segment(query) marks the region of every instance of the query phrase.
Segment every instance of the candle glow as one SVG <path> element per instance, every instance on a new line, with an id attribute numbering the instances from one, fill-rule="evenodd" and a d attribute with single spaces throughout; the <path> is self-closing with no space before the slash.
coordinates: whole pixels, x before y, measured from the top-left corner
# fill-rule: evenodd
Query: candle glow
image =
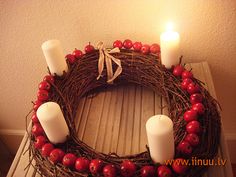
<path id="1" fill-rule="evenodd" d="M 179 56 L 180 58 L 179 49 L 179 44 L 180 38 L 178 33 L 174 31 L 173 30 L 173 23 L 169 22 L 166 27 L 166 32 L 163 32 L 160 37 L 161 55 L 161 61 L 163 65 L 165 65 L 166 68 L 169 69 L 173 66 L 177 65 L 179 62 Z"/>
<path id="2" fill-rule="evenodd" d="M 173 29 L 173 23 L 172 22 L 168 22 L 166 26 L 166 30 L 168 31 L 172 31 Z"/>

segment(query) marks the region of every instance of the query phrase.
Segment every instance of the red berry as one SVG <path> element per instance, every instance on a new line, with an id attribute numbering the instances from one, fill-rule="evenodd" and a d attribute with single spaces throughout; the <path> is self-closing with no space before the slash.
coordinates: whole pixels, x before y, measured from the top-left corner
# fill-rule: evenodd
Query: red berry
<path id="1" fill-rule="evenodd" d="M 33 109 L 35 110 L 33 111 L 37 111 L 37 110 L 42 103 L 42 101 L 40 100 L 36 100 L 34 103 Z"/>
<path id="2" fill-rule="evenodd" d="M 172 165 L 172 168 L 174 171 L 175 172 L 178 174 L 184 174 L 186 171 L 188 167 L 187 165 L 188 165 L 185 159 L 181 158 L 176 158 L 178 159 L 175 159 Z"/>
<path id="3" fill-rule="evenodd" d="M 141 177 L 155 177 L 155 168 L 152 166 L 144 166 L 143 168 L 142 166 L 141 173 Z"/>
<path id="4" fill-rule="evenodd" d="M 33 123 L 39 123 L 38 117 L 37 117 L 36 113 L 34 113 L 31 118 Z"/>
<path id="5" fill-rule="evenodd" d="M 86 55 L 88 53 L 92 53 L 95 49 L 94 50 L 94 46 L 89 43 L 89 44 L 85 46 L 85 50 L 84 48 Z"/>
<path id="6" fill-rule="evenodd" d="M 41 149 L 42 147 L 46 142 L 46 138 L 43 136 L 41 135 L 36 137 L 36 141 L 34 143 L 34 147 L 37 149 Z"/>
<path id="7" fill-rule="evenodd" d="M 43 81 L 47 81 L 49 83 L 54 83 L 54 77 L 51 75 L 46 75 L 43 79 Z"/>
<path id="8" fill-rule="evenodd" d="M 31 131 L 33 132 L 31 133 L 35 136 L 43 135 L 44 133 L 44 131 L 42 127 L 39 123 L 34 123 L 34 124 Z"/>
<path id="9" fill-rule="evenodd" d="M 75 165 L 75 169 L 79 172 L 85 172 L 89 171 L 89 163 L 90 163 L 88 159 L 84 157 L 80 157 L 76 159 Z"/>
<path id="10" fill-rule="evenodd" d="M 64 151 L 58 148 L 58 150 L 57 150 L 61 158 L 62 160 L 65 154 Z"/>
<path id="11" fill-rule="evenodd" d="M 144 44 L 141 49 L 141 52 L 144 54 L 149 54 L 150 50 L 150 46 L 148 44 Z"/>
<path id="12" fill-rule="evenodd" d="M 49 96 L 49 94 L 47 90 L 38 90 L 37 97 L 39 101 L 44 101 L 48 100 Z"/>
<path id="13" fill-rule="evenodd" d="M 199 93 L 200 92 L 200 88 L 197 84 L 193 83 L 191 83 L 187 86 L 187 90 L 189 94 Z"/>
<path id="14" fill-rule="evenodd" d="M 190 78 L 191 80 L 193 77 L 193 75 L 191 71 L 188 71 L 186 70 L 182 72 L 182 79 Z"/>
<path id="15" fill-rule="evenodd" d="M 97 175 L 101 173 L 103 168 L 103 161 L 99 159 L 95 159 L 91 160 L 91 161 L 89 165 L 89 169 L 92 174 Z"/>
<path id="16" fill-rule="evenodd" d="M 55 149 L 54 149 L 50 152 L 49 159 L 53 164 L 55 164 L 61 162 L 62 162 L 62 160 L 65 154 L 61 149 L 57 148 Z"/>
<path id="17" fill-rule="evenodd" d="M 201 103 L 203 100 L 203 96 L 201 94 L 197 93 L 193 94 L 190 96 L 190 101 L 192 105 L 197 103 Z"/>
<path id="18" fill-rule="evenodd" d="M 130 177 L 134 175 L 136 170 L 136 167 L 134 163 L 128 160 L 126 160 L 122 162 L 121 167 L 121 175 L 124 177 Z"/>
<path id="19" fill-rule="evenodd" d="M 40 90 L 49 90 L 51 86 L 47 81 L 44 81 L 40 82 L 40 83 L 38 87 Z"/>
<path id="20" fill-rule="evenodd" d="M 199 115 L 200 115 L 204 114 L 205 110 L 205 108 L 203 104 L 201 103 L 195 103 L 197 104 L 192 105 L 192 110 L 196 111 Z"/>
<path id="21" fill-rule="evenodd" d="M 198 145 L 200 141 L 198 135 L 193 133 L 189 133 L 191 134 L 187 134 L 184 140 L 188 142 L 189 142 L 189 144 L 193 146 L 197 146 Z"/>
<path id="22" fill-rule="evenodd" d="M 131 40 L 127 39 L 125 41 L 124 39 L 123 46 L 125 49 L 131 49 L 133 45 Z"/>
<path id="23" fill-rule="evenodd" d="M 163 165 L 162 165 L 160 166 L 159 166 L 157 170 L 158 176 L 159 177 L 171 177 L 172 176 L 172 172 L 171 171 L 167 166 Z"/>
<path id="24" fill-rule="evenodd" d="M 116 171 L 116 169 L 114 165 L 106 165 L 103 169 L 103 173 L 104 177 L 116 177 L 117 176 Z"/>
<path id="25" fill-rule="evenodd" d="M 134 41 L 133 46 L 134 51 L 139 52 L 140 51 L 142 47 L 142 43 L 140 42 L 135 42 Z"/>
<path id="26" fill-rule="evenodd" d="M 76 59 L 76 57 L 75 56 L 71 54 L 67 54 L 65 57 L 69 62 L 71 64 L 75 63 Z"/>
<path id="27" fill-rule="evenodd" d="M 83 56 L 83 52 L 81 50 L 75 49 L 72 54 L 76 57 L 75 58 L 79 59 L 80 58 Z"/>
<path id="28" fill-rule="evenodd" d="M 184 120 L 187 122 L 194 121 L 192 120 L 197 120 L 197 112 L 194 110 L 189 110 L 185 112 L 183 118 L 184 116 Z"/>
<path id="29" fill-rule="evenodd" d="M 72 168 L 70 167 L 74 167 L 76 160 L 77 157 L 73 154 L 72 153 L 69 153 L 65 154 L 65 155 L 62 160 L 62 164 L 67 167 Z"/>
<path id="30" fill-rule="evenodd" d="M 178 150 L 179 151 L 184 154 L 189 155 L 192 153 L 192 148 L 189 142 L 185 141 L 183 141 L 179 143 L 177 148 Z"/>
<path id="31" fill-rule="evenodd" d="M 160 45 L 155 43 L 151 45 L 150 48 L 150 52 L 154 54 L 156 54 L 160 52 Z"/>
<path id="32" fill-rule="evenodd" d="M 36 104 L 41 104 L 44 103 L 40 100 L 37 100 L 33 103 Z"/>
<path id="33" fill-rule="evenodd" d="M 181 84 L 181 88 L 184 90 L 187 90 L 189 84 L 193 82 L 191 79 L 187 78 L 183 80 Z"/>
<path id="34" fill-rule="evenodd" d="M 177 65 L 174 67 L 173 74 L 173 75 L 179 77 L 177 76 L 181 76 L 183 71 L 184 71 L 184 67 L 181 65 Z"/>
<path id="35" fill-rule="evenodd" d="M 53 149 L 54 149 L 54 147 L 51 143 L 47 143 L 43 145 L 42 148 L 41 153 L 43 157 L 48 157 Z"/>
<path id="36" fill-rule="evenodd" d="M 113 46 L 114 48 L 118 47 L 120 50 L 123 46 L 122 41 L 120 40 L 116 40 L 115 42 L 114 40 Z"/>
<path id="37" fill-rule="evenodd" d="M 193 121 L 189 122 L 186 126 L 186 131 L 189 133 L 193 133 L 197 134 L 201 132 L 201 127 L 199 122 L 197 121 Z"/>

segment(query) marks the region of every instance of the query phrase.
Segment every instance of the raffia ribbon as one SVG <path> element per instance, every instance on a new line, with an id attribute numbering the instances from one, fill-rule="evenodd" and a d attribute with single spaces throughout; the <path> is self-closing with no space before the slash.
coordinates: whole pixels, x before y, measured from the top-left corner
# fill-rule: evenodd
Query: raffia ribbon
<path id="1" fill-rule="evenodd" d="M 121 62 L 120 60 L 116 58 L 109 54 L 113 53 L 117 53 L 120 52 L 119 48 L 109 49 L 104 48 L 104 46 L 103 42 L 99 42 L 97 45 L 97 47 L 99 51 L 98 69 L 99 76 L 98 74 L 97 80 L 102 76 L 102 72 L 104 68 L 104 62 L 105 62 L 107 70 L 107 83 L 112 84 L 115 78 L 119 76 L 120 75 L 122 71 Z M 118 66 L 114 74 L 113 75 L 112 61 L 118 65 Z"/>

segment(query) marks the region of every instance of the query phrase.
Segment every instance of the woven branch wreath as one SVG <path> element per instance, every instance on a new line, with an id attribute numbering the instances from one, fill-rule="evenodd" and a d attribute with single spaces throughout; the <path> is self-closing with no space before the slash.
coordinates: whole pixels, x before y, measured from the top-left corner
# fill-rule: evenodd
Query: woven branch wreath
<path id="1" fill-rule="evenodd" d="M 76 117 L 76 112 L 78 108 L 79 100 L 89 92 L 98 88 L 103 88 L 112 85 L 131 83 L 137 84 L 151 89 L 166 99 L 170 118 L 172 119 L 174 126 L 175 147 L 176 147 L 175 159 L 191 159 L 191 157 L 195 157 L 199 159 L 212 159 L 217 153 L 221 127 L 220 117 L 217 102 L 202 85 L 203 83 L 190 75 L 191 84 L 198 88 L 196 92 L 191 94 L 187 91 L 183 89 L 183 79 L 171 70 L 167 70 L 160 62 L 159 55 L 150 53 L 146 54 L 129 49 L 121 49 L 118 51 L 107 50 L 100 46 L 99 50 L 94 50 L 77 58 L 71 58 L 67 56 L 67 61 L 69 68 L 68 72 L 61 77 L 49 75 L 44 78 L 48 84 L 42 88 L 49 91 L 49 97 L 46 96 L 43 101 L 51 101 L 56 102 L 60 105 L 70 131 L 70 136 L 64 144 L 53 145 L 48 142 L 34 112 L 32 119 L 33 124 L 30 136 L 30 147 L 31 158 L 30 163 L 33 158 L 36 162 L 35 167 L 39 173 L 45 176 L 106 176 L 110 171 L 110 176 L 124 176 L 120 165 L 125 161 L 130 163 L 131 174 L 127 170 L 127 176 L 145 176 L 143 169 L 158 177 L 157 168 L 161 166 L 160 164 L 154 164 L 151 159 L 148 150 L 135 155 L 119 156 L 113 153 L 107 154 L 98 152 L 87 145 L 76 137 L 74 118 Z M 185 128 L 188 123 L 183 117 L 186 111 L 190 110 L 192 106 L 190 98 L 194 93 L 202 96 L 200 103 L 205 109 L 204 113 L 198 113 L 198 121 L 201 127 L 201 132 L 196 132 L 199 138 L 200 144 L 194 147 L 190 156 L 184 152 L 179 151 L 178 147 L 190 132 Z M 182 174 L 175 170 L 173 166 L 166 166 L 173 176 L 179 176 L 194 177 L 201 176 L 206 169 L 204 166 L 189 166 L 186 171 Z M 74 164 L 70 165 L 65 165 L 62 161 L 65 155 L 70 152 L 72 161 L 82 157 L 84 164 L 84 170 L 77 169 Z M 60 157 L 58 161 L 51 161 L 50 152 L 55 149 L 59 150 Z M 92 174 L 89 163 L 95 160 L 98 164 L 98 170 Z M 48 153 L 42 153 L 42 149 L 47 143 L 48 149 Z M 41 103 L 41 102 L 37 102 L 33 104 L 35 112 Z M 42 146 L 35 146 L 35 142 L 42 140 Z M 111 61 L 104 61 L 107 54 L 112 59 Z M 112 73 L 115 69 L 115 74 Z"/>

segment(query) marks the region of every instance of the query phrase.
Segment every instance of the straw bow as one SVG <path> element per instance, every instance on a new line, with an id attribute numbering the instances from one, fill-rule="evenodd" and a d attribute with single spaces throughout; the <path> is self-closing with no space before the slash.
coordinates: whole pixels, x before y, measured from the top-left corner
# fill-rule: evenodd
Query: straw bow
<path id="1" fill-rule="evenodd" d="M 107 74 L 107 83 L 112 84 L 115 78 L 119 76 L 120 75 L 122 71 L 121 62 L 120 60 L 116 58 L 109 54 L 114 53 L 120 52 L 119 48 L 109 49 L 104 48 L 104 46 L 103 42 L 99 42 L 97 45 L 97 47 L 99 51 L 98 67 L 98 71 L 99 75 L 98 74 L 97 80 L 102 76 L 102 72 L 104 68 L 104 64 L 106 64 Z M 114 74 L 113 75 L 112 60 L 115 64 L 119 65 L 118 66 Z"/>

